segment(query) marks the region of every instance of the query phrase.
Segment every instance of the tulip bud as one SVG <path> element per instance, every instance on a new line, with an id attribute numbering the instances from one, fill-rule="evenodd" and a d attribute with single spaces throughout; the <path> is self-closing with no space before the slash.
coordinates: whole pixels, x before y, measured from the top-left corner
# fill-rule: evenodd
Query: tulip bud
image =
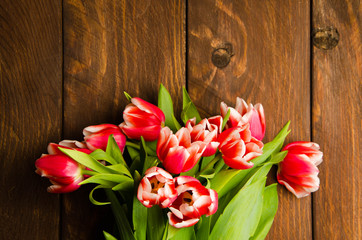
<path id="1" fill-rule="evenodd" d="M 60 151 L 57 147 L 69 148 L 63 146 L 52 143 L 48 144 L 48 150 L 51 155 L 42 155 L 41 158 L 37 159 L 35 163 L 36 168 L 37 168 L 36 172 L 43 177 L 47 177 L 53 185 L 47 188 L 48 192 L 55 193 L 64 193 L 71 192 L 76 190 L 80 187 L 79 183 L 83 180 L 82 170 L 82 166 L 78 163 Z M 89 154 L 91 152 L 87 149 L 73 149 L 76 150 L 81 151 Z"/>
<path id="2" fill-rule="evenodd" d="M 317 167 L 322 161 L 323 153 L 318 149 L 320 149 L 318 144 L 311 142 L 293 142 L 284 147 L 283 150 L 289 151 L 283 161 L 279 163 L 277 175 L 277 179 L 279 183 L 283 185 L 292 193 L 299 198 L 307 196 L 312 192 L 318 191 L 320 181 L 318 177 L 319 171 Z"/>
<path id="3" fill-rule="evenodd" d="M 218 207 L 218 197 L 216 191 L 209 189 L 205 188 L 198 180 L 192 177 L 186 176 L 181 176 L 176 178 L 175 179 L 176 189 L 178 193 L 178 197 L 176 199 L 169 208 L 172 211 L 168 213 L 169 224 L 177 228 L 189 227 L 195 225 L 199 220 L 202 215 L 210 216 L 216 212 Z"/>
<path id="4" fill-rule="evenodd" d="M 251 136 L 248 123 L 242 127 L 234 127 L 224 131 L 220 135 L 218 140 L 220 143 L 219 149 L 222 154 L 225 164 L 235 169 L 247 169 L 253 167 L 253 163 L 249 161 L 262 154 L 263 143 Z"/>
<path id="5" fill-rule="evenodd" d="M 221 132 L 222 122 L 222 117 L 220 116 L 216 116 L 208 119 L 203 119 L 199 124 L 195 125 L 196 121 L 196 118 L 191 119 L 186 123 L 186 127 L 189 131 L 191 136 L 191 140 L 192 142 L 201 141 L 207 144 L 206 148 L 202 156 L 206 157 L 211 156 L 215 154 L 219 145 L 219 142 L 217 142 L 217 138 L 219 133 Z"/>
<path id="6" fill-rule="evenodd" d="M 97 149 L 101 149 L 105 151 L 107 147 L 109 136 L 112 134 L 121 151 L 123 152 L 126 142 L 126 138 L 119 127 L 115 125 L 109 124 L 100 124 L 102 125 L 97 125 L 86 127 L 83 131 L 85 141 L 87 146 L 91 151 L 95 151 Z"/>
<path id="7" fill-rule="evenodd" d="M 151 207 L 155 205 L 159 205 L 163 208 L 169 207 L 172 203 L 177 197 L 177 193 L 172 176 L 169 173 L 162 169 L 157 167 L 152 167 L 145 172 L 145 176 L 141 181 L 139 185 L 138 190 L 137 197 L 142 204 L 146 207 Z"/>
<path id="8" fill-rule="evenodd" d="M 128 138 L 133 139 L 140 140 L 141 136 L 147 141 L 154 141 L 158 139 L 161 129 L 165 123 L 165 116 L 161 109 L 154 105 L 143 100 L 139 98 L 131 98 L 131 104 L 127 105 L 123 113 L 123 117 L 124 121 L 120 126 L 122 130 L 127 136 Z"/>
<path id="9" fill-rule="evenodd" d="M 164 168 L 169 172 L 176 174 L 190 170 L 197 162 L 201 157 L 206 148 L 206 143 L 199 141 L 192 142 L 190 132 L 187 128 L 182 128 L 174 135 L 168 127 L 164 127 L 161 131 L 157 144 L 157 148 L 156 149 L 158 157 L 163 164 Z"/>
<path id="10" fill-rule="evenodd" d="M 249 123 L 250 127 L 251 135 L 257 139 L 261 141 L 265 134 L 265 119 L 263 106 L 259 103 L 254 106 L 251 104 L 247 105 L 247 103 L 242 99 L 238 97 L 236 103 L 235 109 L 227 106 L 223 101 L 221 104 L 221 113 L 222 117 L 225 117 L 229 109 L 230 111 L 230 116 L 226 126 L 226 128 L 230 128 L 238 126 L 242 126 Z"/>

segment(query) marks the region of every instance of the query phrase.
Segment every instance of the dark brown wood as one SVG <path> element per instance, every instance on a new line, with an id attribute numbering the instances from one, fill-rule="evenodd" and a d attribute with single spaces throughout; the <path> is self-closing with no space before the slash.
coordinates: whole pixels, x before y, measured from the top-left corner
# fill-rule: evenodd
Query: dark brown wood
<path id="1" fill-rule="evenodd" d="M 157 105 L 157 94 L 160 82 L 164 84 L 171 93 L 178 113 L 182 104 L 182 87 L 185 83 L 185 2 L 180 0 L 170 1 L 154 0 L 136 1 L 90 1 L 64 0 L 64 71 L 65 83 L 64 130 L 66 138 L 75 139 L 82 139 L 82 129 L 88 125 L 104 123 L 120 124 L 122 120 L 122 112 L 127 103 L 122 91 L 126 91 L 132 96 L 138 96 Z M 64 199 L 63 226 L 63 239 L 92 239 L 99 238 L 100 228 L 95 226 L 100 223 L 105 216 L 94 214 L 95 209 L 105 209 L 92 206 L 88 202 L 88 189 L 83 188 L 79 191 L 66 195 Z"/>
<path id="2" fill-rule="evenodd" d="M 219 114 L 220 101 L 224 101 L 231 106 L 235 105 L 236 97 L 241 97 L 249 102 L 256 103 L 261 102 L 265 108 L 267 132 L 264 142 L 271 140 L 285 123 L 291 119 L 292 132 L 286 141 L 310 140 L 310 33 L 309 29 L 310 19 L 310 10 L 309 1 L 231 1 L 227 0 L 221 1 L 201 0 L 203 1 L 189 1 L 188 22 L 189 49 L 188 54 L 188 84 L 191 97 L 202 112 L 204 116 Z M 311 204 L 311 197 L 299 199 L 280 186 L 279 191 L 279 209 L 268 239 L 312 239 Z M 233 55 L 227 65 L 229 55 Z M 215 51 L 218 51 L 215 62 Z"/>
<path id="3" fill-rule="evenodd" d="M 361 99 L 362 61 L 362 39 L 361 35 L 362 27 L 361 10 L 362 10 L 360 1 L 335 1 L 313 0 L 313 29 L 331 27 L 337 30 L 339 34 L 339 44 L 331 50 L 323 50 L 316 47 L 313 48 L 313 140 L 319 143 L 324 154 L 324 161 L 320 166 L 320 174 L 321 186 L 319 191 L 315 193 L 313 198 L 314 226 L 314 239 L 318 240 L 327 239 L 350 239 L 356 240 L 362 238 L 361 200 L 362 196 L 361 186 L 362 182 L 361 175 L 362 171 L 361 160 Z"/>
<path id="4" fill-rule="evenodd" d="M 59 141 L 61 137 L 62 103 L 62 56 L 61 15 L 62 7 L 60 1 L 45 1 L 41 0 L 29 1 L 12 1 L 5 0 L 0 2 L 0 154 L 1 158 L 0 163 L 1 174 L 0 181 L 0 239 L 58 239 L 59 233 L 59 195 L 47 193 L 46 188 L 52 184 L 46 179 L 41 179 L 35 172 L 34 162 L 42 153 L 46 153 L 46 146 L 49 141 Z"/>

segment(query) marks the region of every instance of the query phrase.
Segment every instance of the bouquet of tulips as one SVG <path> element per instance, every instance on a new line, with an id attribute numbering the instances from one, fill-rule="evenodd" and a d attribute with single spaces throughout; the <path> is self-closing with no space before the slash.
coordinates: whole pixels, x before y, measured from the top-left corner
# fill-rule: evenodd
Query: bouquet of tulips
<path id="1" fill-rule="evenodd" d="M 158 98 L 158 107 L 139 98 L 125 94 L 130 103 L 126 107 L 123 113 L 124 122 L 119 125 L 105 124 L 86 127 L 83 131 L 85 137 L 83 142 L 64 140 L 57 144 L 49 143 L 47 155 L 43 155 L 36 162 L 37 173 L 50 179 L 52 184 L 47 191 L 54 193 L 64 193 L 74 191 L 84 184 L 94 184 L 89 196 L 90 201 L 97 205 L 111 204 L 117 228 L 111 233 L 103 232 L 106 239 L 226 239 L 264 239 L 272 224 L 278 206 L 277 183 L 266 186 L 266 176 L 273 165 L 278 165 L 277 180 L 299 198 L 308 195 L 319 188 L 318 170 L 317 166 L 322 160 L 322 153 L 316 143 L 308 142 L 293 142 L 282 148 L 285 139 L 290 131 L 288 122 L 271 142 L 264 144 L 262 140 L 265 132 L 264 110 L 261 104 L 252 105 L 237 97 L 235 109 L 221 102 L 221 115 L 202 119 L 185 89 L 183 89 L 183 109 L 180 116 L 183 126 L 179 122 L 174 114 L 171 96 L 161 83 Z M 97 201 L 93 196 L 93 192 L 98 189 L 104 189 L 109 201 L 105 202 Z"/>

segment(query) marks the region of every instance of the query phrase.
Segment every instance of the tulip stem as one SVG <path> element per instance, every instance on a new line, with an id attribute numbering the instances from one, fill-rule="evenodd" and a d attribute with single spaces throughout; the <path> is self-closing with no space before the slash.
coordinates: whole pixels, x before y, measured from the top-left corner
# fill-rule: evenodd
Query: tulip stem
<path id="1" fill-rule="evenodd" d="M 222 157 L 221 154 L 217 154 L 214 159 L 209 162 L 199 173 L 197 173 L 195 177 L 197 178 L 197 177 L 201 175 L 209 169 L 213 167 L 221 158 Z"/>
<path id="2" fill-rule="evenodd" d="M 82 175 L 88 175 L 93 176 L 98 174 L 99 173 L 94 171 L 82 169 Z"/>

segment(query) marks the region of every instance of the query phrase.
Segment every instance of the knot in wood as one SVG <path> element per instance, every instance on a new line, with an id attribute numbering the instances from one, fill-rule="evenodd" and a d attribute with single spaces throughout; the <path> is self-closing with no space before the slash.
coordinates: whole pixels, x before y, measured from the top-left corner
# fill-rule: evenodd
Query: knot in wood
<path id="1" fill-rule="evenodd" d="M 223 68 L 227 66 L 229 64 L 230 60 L 233 55 L 232 45 L 230 43 L 226 43 L 214 50 L 212 54 L 212 62 L 215 66 L 219 68 Z"/>
<path id="2" fill-rule="evenodd" d="M 330 50 L 337 46 L 337 45 L 339 41 L 339 34 L 336 28 L 335 28 L 331 26 L 330 27 L 318 28 L 313 31 L 312 40 L 313 38 L 313 45 L 318 48 L 321 49 L 326 50 Z"/>

